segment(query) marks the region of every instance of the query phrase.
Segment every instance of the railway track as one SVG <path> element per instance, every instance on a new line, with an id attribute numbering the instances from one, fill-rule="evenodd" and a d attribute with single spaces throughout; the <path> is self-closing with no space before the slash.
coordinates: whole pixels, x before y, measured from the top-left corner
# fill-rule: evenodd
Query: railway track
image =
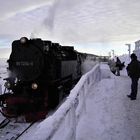
<path id="1" fill-rule="evenodd" d="M 36 123 L 22 123 L 16 122 L 12 120 L 6 119 L 4 119 L 0 121 L 0 140 L 17 140 L 30 128 L 32 127 L 30 126 L 34 126 L 32 125 Z"/>

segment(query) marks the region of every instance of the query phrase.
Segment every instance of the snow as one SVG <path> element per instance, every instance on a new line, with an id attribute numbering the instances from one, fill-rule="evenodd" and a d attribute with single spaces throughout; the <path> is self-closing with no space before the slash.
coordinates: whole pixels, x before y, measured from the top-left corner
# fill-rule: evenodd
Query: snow
<path id="1" fill-rule="evenodd" d="M 126 95 L 131 93 L 130 92 L 130 85 L 131 85 L 129 77 L 125 75 L 121 75 L 120 77 L 115 77 L 115 76 L 109 79 L 104 79 L 95 85 L 91 86 L 86 102 L 87 104 L 87 112 L 82 118 L 78 126 L 77 131 L 77 140 L 109 140 L 139 140 L 140 138 L 140 115 L 139 111 L 140 107 L 140 96 L 138 93 L 138 98 L 136 101 L 132 101 L 127 98 Z M 140 84 L 139 86 L 139 92 L 140 90 Z"/>
<path id="2" fill-rule="evenodd" d="M 96 64 L 98 62 L 94 61 L 90 60 L 91 59 L 87 59 L 83 62 L 82 63 L 81 70 L 83 75 L 84 74 L 91 70 Z"/>
<path id="3" fill-rule="evenodd" d="M 85 106 L 81 103 L 77 109 L 79 103 L 75 99 L 73 105 L 71 101 L 76 97 L 76 94 L 71 94 L 65 102 L 51 115 L 43 121 L 30 130 L 24 135 L 19 140 L 45 140 L 48 134 L 54 130 L 57 132 L 55 134 L 51 133 L 52 139 L 50 140 L 56 140 L 54 139 L 61 140 L 92 140 L 140 140 L 140 112 L 139 114 L 140 106 L 140 83 L 139 83 L 137 100 L 132 101 L 125 96 L 130 93 L 131 81 L 126 72 L 125 67 L 121 72 L 121 76 L 116 76 L 110 73 L 108 66 L 104 63 L 100 63 L 101 69 L 101 76 L 102 80 L 91 83 L 93 84 L 88 84 L 88 82 L 91 82 L 91 78 L 96 78 L 99 80 L 96 76 L 99 74 L 99 70 L 93 69 L 90 72 L 90 67 L 88 64 L 92 64 L 87 62 L 87 66 L 88 73 L 84 74 L 84 78 L 77 84 L 75 89 L 73 89 L 72 93 L 77 93 L 81 88 L 80 94 L 80 98 L 79 96 L 80 101 L 84 99 Z M 87 75 L 90 74 L 93 70 L 97 72 L 87 80 Z M 82 84 L 85 79 L 86 79 L 87 81 L 83 88 Z M 77 122 L 77 119 L 75 119 L 75 115 L 78 116 L 78 112 L 80 115 Z M 129 58 L 127 57 L 125 65 L 129 63 Z M 72 109 L 69 109 L 70 104 L 71 106 Z M 84 93 L 86 89 L 86 95 Z M 121 60 L 124 61 L 123 57 Z"/>
<path id="4" fill-rule="evenodd" d="M 8 60 L 6 59 L 2 59 L 1 57 L 0 62 L 0 95 L 4 90 L 4 80 L 2 79 L 7 78 L 7 69 L 6 69 L 8 65 L 7 65 L 6 61 Z"/>

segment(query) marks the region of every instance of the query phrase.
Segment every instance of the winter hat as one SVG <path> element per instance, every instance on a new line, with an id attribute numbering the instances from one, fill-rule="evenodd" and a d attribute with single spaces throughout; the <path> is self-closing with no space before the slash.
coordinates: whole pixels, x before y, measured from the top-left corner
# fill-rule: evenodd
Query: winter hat
<path id="1" fill-rule="evenodd" d="M 130 59 L 137 59 L 137 57 L 133 52 L 130 57 L 132 58 Z"/>

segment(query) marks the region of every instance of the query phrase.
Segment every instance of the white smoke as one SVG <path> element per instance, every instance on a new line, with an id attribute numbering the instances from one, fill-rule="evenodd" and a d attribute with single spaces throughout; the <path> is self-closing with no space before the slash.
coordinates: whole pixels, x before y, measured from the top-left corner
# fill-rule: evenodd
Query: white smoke
<path id="1" fill-rule="evenodd" d="M 59 40 L 59 42 L 69 42 L 73 43 L 86 42 L 101 42 L 120 41 L 124 40 L 126 41 L 135 40 L 139 38 L 140 34 L 139 19 L 140 19 L 139 12 L 139 6 L 140 2 L 137 0 L 134 2 L 123 0 L 114 1 L 100 0 L 102 1 L 94 0 L 59 0 L 55 0 L 53 4 L 50 6 L 49 13 L 46 13 L 46 17 L 43 22 L 37 30 L 32 33 L 36 35 L 38 34 L 46 37 L 47 38 L 55 40 Z"/>
<path id="2" fill-rule="evenodd" d="M 57 0 L 55 0 L 53 4 L 50 6 L 48 11 L 46 15 L 46 17 L 42 23 L 41 23 L 39 27 L 35 28 L 33 32 L 31 34 L 31 38 L 35 38 L 39 37 L 43 39 L 51 40 L 57 42 L 62 42 L 63 44 L 68 43 L 67 40 L 67 38 L 69 38 L 68 41 L 71 40 L 69 41 L 75 40 L 75 36 L 79 36 L 80 35 L 79 33 L 74 31 L 70 29 L 69 24 L 67 24 L 67 27 L 63 27 L 64 29 L 63 30 L 60 26 L 60 31 L 58 25 L 62 26 L 61 25 L 66 23 L 60 23 L 62 22 L 58 20 L 62 18 L 60 16 L 71 8 L 77 5 L 74 5 L 80 1 L 78 0 L 76 0 L 75 4 L 73 1 Z M 67 28 L 70 30 L 65 30 Z"/>

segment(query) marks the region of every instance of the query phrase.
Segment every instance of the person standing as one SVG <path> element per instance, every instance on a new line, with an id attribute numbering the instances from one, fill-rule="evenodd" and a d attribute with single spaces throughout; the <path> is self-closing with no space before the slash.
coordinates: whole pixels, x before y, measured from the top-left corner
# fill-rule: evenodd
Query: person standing
<path id="1" fill-rule="evenodd" d="M 120 72 L 121 62 L 119 58 L 117 56 L 116 61 L 116 73 L 117 71 L 116 75 L 119 76 L 120 76 Z"/>
<path id="2" fill-rule="evenodd" d="M 112 60 L 110 60 L 109 66 L 112 73 L 115 74 L 116 72 L 116 64 L 113 58 Z"/>
<path id="3" fill-rule="evenodd" d="M 128 75 L 129 76 L 130 76 L 132 82 L 131 85 L 131 94 L 130 95 L 126 95 L 132 100 L 136 100 L 137 96 L 138 85 L 138 81 L 140 77 L 140 63 L 137 59 L 137 57 L 133 52 L 131 55 L 131 61 L 126 68 Z"/>

